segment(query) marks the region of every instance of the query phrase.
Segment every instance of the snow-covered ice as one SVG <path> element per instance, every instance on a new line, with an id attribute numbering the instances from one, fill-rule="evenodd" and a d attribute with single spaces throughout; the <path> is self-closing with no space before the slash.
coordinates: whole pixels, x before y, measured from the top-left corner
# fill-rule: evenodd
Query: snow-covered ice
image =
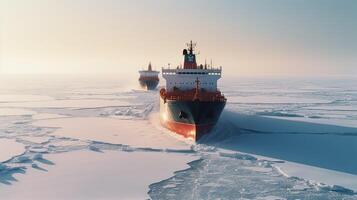
<path id="1" fill-rule="evenodd" d="M 297 163 L 284 161 L 286 162 L 278 163 L 274 164 L 275 166 L 280 168 L 285 175 L 289 177 L 298 177 L 309 180 L 312 182 L 317 180 L 322 183 L 329 185 L 337 185 L 352 189 L 357 191 L 356 183 L 357 175 L 349 173 L 339 172 L 341 171 L 330 170 L 325 168 L 321 168 Z"/>
<path id="2" fill-rule="evenodd" d="M 238 80 L 223 79 L 219 86 L 228 99 L 226 108 L 214 131 L 195 144 L 182 138 L 161 127 L 158 118 L 158 91 L 147 91 L 137 90 L 138 86 L 131 82 L 108 77 L 102 78 L 77 77 L 51 78 L 45 80 L 26 78 L 19 80 L 0 79 L 0 86 L 0 197 L 6 199 L 191 199 L 357 199 L 357 162 L 354 158 L 357 152 L 357 84 L 354 79 L 343 78 L 317 79 L 274 79 L 242 78 Z"/>
<path id="3" fill-rule="evenodd" d="M 185 142 L 174 140 L 166 133 L 161 132 L 154 127 L 148 120 L 125 120 L 114 118 L 91 117 L 73 118 L 66 118 L 54 119 L 38 121 L 34 123 L 35 126 L 60 128 L 50 134 L 61 137 L 74 138 L 84 140 L 97 141 L 107 143 L 128 145 L 132 147 L 163 149 L 191 149 Z"/>
<path id="4" fill-rule="evenodd" d="M 3 162 L 5 162 L 16 156 L 23 154 L 25 151 L 25 146 L 22 144 L 17 142 L 13 139 L 0 139 L 0 163 Z M 1 168 L 1 164 L 0 166 Z"/>
<path id="5" fill-rule="evenodd" d="M 32 115 L 36 113 L 36 112 L 29 110 L 17 108 L 0 108 L 0 116 L 6 116 L 23 115 Z"/>
<path id="6" fill-rule="evenodd" d="M 50 97 L 45 95 L 41 95 L 23 94 L 0 94 L 0 102 L 2 103 L 15 102 L 19 102 L 36 101 L 45 101 L 52 100 L 54 99 Z"/>
<path id="7" fill-rule="evenodd" d="M 40 144 L 48 142 L 51 138 L 50 137 L 42 136 L 21 136 L 17 137 L 18 140 L 22 140 L 26 142 L 28 142 Z"/>
<path id="8" fill-rule="evenodd" d="M 36 114 L 32 115 L 32 118 L 35 120 L 49 119 L 60 118 L 67 117 L 69 116 L 56 114 L 50 113 L 38 113 L 40 114 Z"/>
<path id="9" fill-rule="evenodd" d="M 66 153 L 47 155 L 43 157 L 52 162 L 48 164 L 39 163 L 38 165 L 42 170 L 34 169 L 28 170 L 27 174 L 22 174 L 13 176 L 19 181 L 13 186 L 1 187 L 0 192 L 1 199 L 114 199 L 147 199 L 148 185 L 166 178 L 172 176 L 175 171 L 187 168 L 186 164 L 197 157 L 181 154 L 164 154 L 156 152 L 132 152 L 112 151 L 98 152 L 82 150 Z"/>
<path id="10" fill-rule="evenodd" d="M 328 100 L 318 99 L 311 99 L 300 97 L 279 96 L 263 95 L 243 96 L 237 96 L 233 95 L 233 96 L 228 95 L 227 98 L 229 98 L 230 102 L 233 103 L 247 103 L 251 104 L 255 103 L 262 104 L 280 104 L 285 103 L 283 104 L 310 103 L 329 103 L 329 101 Z"/>
<path id="11" fill-rule="evenodd" d="M 33 108 L 88 108 L 99 107 L 120 106 L 125 106 L 129 105 L 129 103 L 125 101 L 119 100 L 108 100 L 102 99 L 104 100 L 98 99 L 100 100 L 94 99 L 84 99 L 80 100 L 76 99 L 70 100 L 72 99 L 65 99 L 61 100 L 39 101 L 18 102 L 2 103 L 0 106 L 5 107 L 14 108 L 12 107 Z"/>

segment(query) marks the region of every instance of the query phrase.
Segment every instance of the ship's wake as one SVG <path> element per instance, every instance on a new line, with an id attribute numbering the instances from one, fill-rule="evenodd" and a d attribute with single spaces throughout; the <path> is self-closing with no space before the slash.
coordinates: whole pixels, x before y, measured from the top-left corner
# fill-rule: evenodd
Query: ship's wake
<path id="1" fill-rule="evenodd" d="M 66 170 L 72 171 L 72 161 L 78 165 L 73 177 L 77 177 L 88 169 L 98 172 L 118 173 L 117 168 L 102 168 L 94 169 L 98 164 L 124 166 L 128 158 L 135 166 L 136 172 L 146 172 L 140 177 L 133 172 L 133 180 L 140 179 L 149 173 L 157 179 L 151 179 L 145 183 L 151 183 L 149 194 L 152 199 L 215 199 L 219 198 L 230 199 L 244 198 L 253 199 L 265 198 L 278 199 L 354 199 L 357 176 L 357 164 L 354 158 L 357 151 L 357 132 L 355 128 L 344 125 L 333 125 L 333 119 L 343 117 L 348 118 L 347 122 L 353 124 L 356 118 L 353 107 L 356 98 L 341 97 L 341 100 L 312 102 L 312 100 L 296 103 L 295 98 L 285 99 L 284 95 L 296 95 L 291 93 L 282 95 L 272 99 L 266 91 L 251 91 L 256 84 L 249 85 L 239 89 L 227 87 L 228 101 L 227 107 L 213 131 L 195 143 L 169 131 L 161 126 L 158 108 L 158 91 L 124 90 L 108 87 L 104 89 L 90 87 L 70 89 L 61 94 L 65 89 L 53 89 L 30 91 L 37 94 L 41 92 L 49 97 L 28 97 L 24 101 L 10 100 L 0 104 L 0 138 L 6 138 L 22 145 L 25 149 L 17 153 L 11 151 L 6 161 L 0 163 L 0 184 L 12 185 L 8 188 L 16 188 L 26 183 L 37 185 L 41 179 L 33 178 L 33 172 L 46 176 L 52 174 L 63 162 L 68 162 Z M 326 91 L 313 93 L 309 91 L 305 94 L 299 90 L 298 96 L 305 95 L 308 100 L 314 95 L 321 95 L 321 99 L 329 98 Z M 168 166 L 168 159 L 176 165 L 162 175 L 160 166 Z M 93 155 L 98 161 L 82 168 L 80 160 L 90 161 Z M 250 103 L 263 99 L 256 98 L 261 92 L 265 95 L 269 101 Z M 7 187 L 0 187 L 0 193 L 3 194 Z M 147 184 L 138 193 L 147 191 Z M 156 158 L 157 164 L 148 158 Z M 242 98 L 248 103 L 239 103 Z M 88 186 L 87 180 L 80 183 Z M 2 117 L 4 110 L 9 113 Z M 187 163 L 189 161 L 189 168 L 185 169 Z M 68 158 L 75 154 L 75 159 Z M 27 176 L 31 181 L 24 181 Z M 119 187 L 126 188 L 124 183 Z M 254 96 L 248 100 L 250 94 Z"/>
<path id="2" fill-rule="evenodd" d="M 354 152 L 350 152 L 339 159 L 344 159 L 342 163 L 350 163 L 352 167 L 343 165 L 331 164 L 330 160 L 333 159 L 334 155 L 320 153 L 329 152 L 330 145 L 342 147 L 344 142 L 351 140 L 345 133 L 354 134 L 356 129 L 351 128 L 287 120 L 240 114 L 234 112 L 224 111 L 219 122 L 211 133 L 205 136 L 191 148 L 202 157 L 198 160 L 190 163 L 190 168 L 185 170 L 176 172 L 174 176 L 166 180 L 150 185 L 150 196 L 154 199 L 174 196 L 178 199 L 214 199 L 224 195 L 228 199 L 235 199 L 240 197 L 249 198 L 261 198 L 269 196 L 275 199 L 292 199 L 310 197 L 314 199 L 351 198 L 356 194 L 352 189 L 346 189 L 350 186 L 346 181 L 334 179 L 332 183 L 326 180 L 331 185 L 322 183 L 318 181 L 311 181 L 307 176 L 297 176 L 289 170 L 285 171 L 286 163 L 298 162 L 300 166 L 309 166 L 301 169 L 308 171 L 312 171 L 317 167 L 329 169 L 320 174 L 316 172 L 313 176 L 318 180 L 323 176 L 333 176 L 333 170 L 355 174 L 357 167 L 350 159 Z M 345 137 L 344 140 L 330 141 L 324 144 L 321 136 L 325 136 L 315 130 L 326 130 L 326 134 L 332 137 Z M 340 149 L 337 153 L 341 153 L 345 151 Z M 258 181 L 260 186 L 255 186 Z M 304 140 L 307 136 L 309 141 Z M 337 184 L 347 185 L 344 187 Z M 342 176 L 343 179 L 349 176 Z"/>

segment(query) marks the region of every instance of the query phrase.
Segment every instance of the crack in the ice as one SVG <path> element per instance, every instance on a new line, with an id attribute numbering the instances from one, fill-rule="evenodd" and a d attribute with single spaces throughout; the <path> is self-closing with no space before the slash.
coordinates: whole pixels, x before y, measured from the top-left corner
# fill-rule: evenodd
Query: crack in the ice
<path id="1" fill-rule="evenodd" d="M 89 148 L 93 148 L 97 150 L 103 151 L 104 150 L 116 150 L 130 152 L 157 152 L 176 153 L 191 154 L 196 153 L 196 151 L 192 149 L 179 149 L 161 148 L 141 147 L 133 147 L 129 145 L 119 144 L 108 143 L 104 142 L 96 141 L 91 141 Z"/>
<path id="2" fill-rule="evenodd" d="M 282 134 L 287 135 L 285 134 L 300 135 L 329 135 L 346 136 L 357 136 L 357 132 L 334 132 L 336 133 L 330 132 L 303 132 L 295 131 L 297 132 L 291 131 L 278 132 L 262 131 L 252 129 L 242 128 L 238 128 L 241 130 L 247 132 L 239 132 L 240 135 L 247 134 Z"/>
<path id="3" fill-rule="evenodd" d="M 248 154 L 230 153 L 218 153 L 218 157 L 208 155 L 204 155 L 199 159 L 188 163 L 189 168 L 182 170 L 176 171 L 172 177 L 150 184 L 148 194 L 153 199 L 213 199 L 223 197 L 226 199 L 235 199 L 240 196 L 248 199 L 268 196 L 280 196 L 289 199 L 303 199 L 307 197 L 314 199 L 336 199 L 343 198 L 347 199 L 356 197 L 357 193 L 352 190 L 339 186 L 330 186 L 319 183 L 314 183 L 310 181 L 295 177 L 286 177 L 273 167 L 274 161 L 260 160 Z M 255 171 L 254 167 L 258 167 L 262 169 L 268 169 L 270 170 Z M 275 184 L 281 185 L 277 188 Z M 260 184 L 256 185 L 257 180 Z"/>

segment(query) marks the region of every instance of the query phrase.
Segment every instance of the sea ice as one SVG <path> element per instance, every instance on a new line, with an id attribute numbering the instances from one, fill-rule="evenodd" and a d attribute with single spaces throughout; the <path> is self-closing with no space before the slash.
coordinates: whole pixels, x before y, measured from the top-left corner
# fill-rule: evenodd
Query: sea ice
<path id="1" fill-rule="evenodd" d="M 312 180 L 317 181 L 324 184 L 331 185 L 331 186 L 336 185 L 351 189 L 357 192 L 357 175 L 353 174 L 340 172 L 338 171 L 325 169 L 307 165 L 291 162 L 284 162 L 273 164 L 280 168 L 286 176 L 291 177 L 297 177 L 302 178 L 308 180 Z"/>
<path id="2" fill-rule="evenodd" d="M 94 99 L 72 100 L 68 99 L 70 100 L 64 99 L 66 100 L 58 100 L 44 101 L 22 102 L 0 103 L 0 107 L 11 107 L 32 108 L 90 108 L 99 107 L 118 106 L 123 106 L 132 105 L 125 101 L 119 100 L 100 100 Z"/>
<path id="3" fill-rule="evenodd" d="M 317 103 L 328 103 L 331 101 L 320 99 L 312 99 L 300 97 L 279 96 L 267 95 L 255 95 L 251 96 L 228 96 L 230 103 L 245 103 L 252 104 L 256 103 L 263 104 L 298 104 Z"/>
<path id="4" fill-rule="evenodd" d="M 221 80 L 220 87 L 228 99 L 226 107 L 214 131 L 196 144 L 168 131 L 160 125 L 158 113 L 158 91 L 133 90 L 133 82 L 116 78 L 110 79 L 70 79 L 66 77 L 65 80 L 53 80 L 45 82 L 41 79 L 18 84 L 0 84 L 1 92 L 5 95 L 0 95 L 0 137 L 8 141 L 0 143 L 1 156 L 7 154 L 2 160 L 7 162 L 1 164 L 0 181 L 0 198 L 46 198 L 51 198 L 54 192 L 59 192 L 59 198 L 130 198 L 145 199 L 147 190 L 152 199 L 191 199 L 195 197 L 203 199 L 235 199 L 239 198 L 254 199 L 306 199 L 357 199 L 356 193 L 349 189 L 356 189 L 357 162 L 354 158 L 357 153 L 357 114 L 357 86 L 355 80 L 326 81 L 322 80 L 258 79 Z M 18 145 L 23 147 L 16 153 L 11 149 Z M 5 115 L 3 111 L 12 112 L 17 115 Z M 194 160 L 188 168 L 184 163 Z"/>
<path id="5" fill-rule="evenodd" d="M 195 159 L 198 157 L 182 154 L 173 154 L 146 152 L 132 152 L 106 151 L 103 153 L 99 153 L 91 151 L 76 151 L 64 153 L 48 155 L 44 157 L 55 165 L 49 165 L 41 164 L 40 166 L 48 171 L 32 169 L 25 174 L 17 174 L 14 176 L 18 181 L 15 185 L 8 187 L 1 186 L 0 195 L 2 199 L 147 199 L 148 185 L 166 178 L 172 176 L 175 171 L 189 167 L 185 164 Z"/>
<path id="6" fill-rule="evenodd" d="M 0 108 L 0 116 L 14 116 L 18 115 L 16 116 L 27 115 L 32 115 L 37 113 L 35 112 L 30 110 L 15 108 Z"/>
<path id="7" fill-rule="evenodd" d="M 6 139 L 0 138 L 0 163 L 7 161 L 12 158 L 19 155 L 23 154 L 25 151 L 25 145 L 22 144 L 17 142 L 13 139 Z"/>
<path id="8" fill-rule="evenodd" d="M 269 162 L 266 166 L 260 166 L 260 160 L 248 159 L 241 159 L 244 157 L 208 155 L 203 155 L 201 160 L 196 160 L 190 163 L 190 168 L 176 172 L 174 176 L 170 178 L 150 185 L 149 195 L 153 199 L 227 199 L 231 200 L 238 199 L 313 199 L 321 200 L 330 199 L 355 199 L 355 197 L 348 192 L 346 194 L 341 188 L 338 192 L 330 187 L 322 187 L 312 184 L 302 179 L 294 178 L 287 178 L 278 171 L 271 167 Z M 298 186 L 307 185 L 304 189 L 298 191 Z M 264 168 L 270 168 L 273 170 L 264 170 Z"/>
<path id="9" fill-rule="evenodd" d="M 54 114 L 50 113 L 39 113 L 34 115 L 31 117 L 35 120 L 49 119 L 58 118 L 69 117 L 65 115 Z"/>
<path id="10" fill-rule="evenodd" d="M 43 127 L 54 127 L 59 128 L 52 135 L 63 137 L 102 142 L 114 144 L 122 144 L 134 147 L 159 148 L 160 149 L 188 149 L 191 147 L 183 142 L 170 137 L 170 135 L 164 132 L 159 131 L 149 122 L 145 120 L 125 120 L 113 118 L 89 117 L 84 117 L 80 118 L 66 118 L 46 120 L 37 121 L 32 125 Z"/>
<path id="11" fill-rule="evenodd" d="M 42 136 L 21 136 L 16 138 L 18 138 L 18 139 L 26 141 L 37 144 L 40 144 L 48 142 L 50 139 L 50 137 Z"/>
<path id="12" fill-rule="evenodd" d="M 23 102 L 40 101 L 44 101 L 53 100 L 53 98 L 48 96 L 43 95 L 39 95 L 23 94 L 0 94 L 0 105 L 2 105 L 2 103 L 13 102 Z"/>

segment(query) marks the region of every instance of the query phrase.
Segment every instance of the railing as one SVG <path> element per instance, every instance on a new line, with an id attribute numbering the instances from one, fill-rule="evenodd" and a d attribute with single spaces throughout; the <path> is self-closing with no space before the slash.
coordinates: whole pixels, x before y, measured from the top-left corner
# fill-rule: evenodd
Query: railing
<path id="1" fill-rule="evenodd" d="M 168 67 L 168 68 L 163 67 L 162 70 L 162 71 L 169 72 L 186 71 L 200 71 L 215 72 L 222 71 L 222 67 L 217 67 L 203 68 L 199 68 L 199 67 L 196 69 L 185 69 L 182 67 L 172 68 Z"/>
<path id="2" fill-rule="evenodd" d="M 139 77 L 139 79 L 140 81 L 151 80 L 159 81 L 159 79 L 156 75 L 156 77 L 152 76 L 150 77 L 144 77 L 143 76 Z"/>
<path id="3" fill-rule="evenodd" d="M 164 69 L 163 67 L 162 72 L 162 74 L 165 75 L 175 75 L 179 74 L 190 75 L 213 75 L 220 76 L 221 74 L 221 69 Z"/>
<path id="4" fill-rule="evenodd" d="M 222 95 L 220 91 L 212 92 L 198 90 L 194 89 L 186 91 L 180 91 L 180 90 L 168 92 L 163 87 L 160 91 L 160 96 L 165 100 L 174 100 L 191 101 L 198 100 L 202 101 L 217 102 L 226 102 L 226 98 Z"/>

